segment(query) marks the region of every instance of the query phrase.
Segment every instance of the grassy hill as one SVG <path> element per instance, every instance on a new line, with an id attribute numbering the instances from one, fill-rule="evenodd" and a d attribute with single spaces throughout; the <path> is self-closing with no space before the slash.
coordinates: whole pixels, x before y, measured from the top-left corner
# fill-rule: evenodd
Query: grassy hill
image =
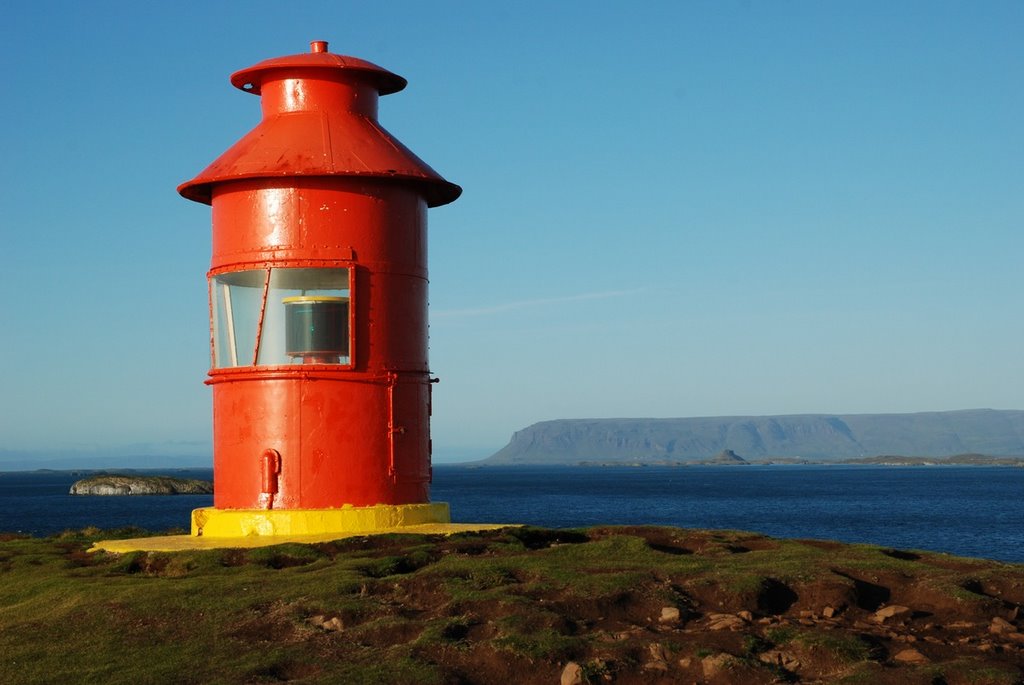
<path id="1" fill-rule="evenodd" d="M 386 536 L 245 550 L 115 555 L 86 552 L 92 541 L 112 533 L 89 530 L 43 539 L 3 536 L 0 545 L 0 682 L 11 683 L 293 683 L 463 684 L 584 682 L 595 683 L 745 683 L 794 682 L 1011 685 L 1024 682 L 1024 566 L 821 541 L 777 540 L 754 534 L 648 527 L 575 530 L 509 529 L 448 537 Z"/>

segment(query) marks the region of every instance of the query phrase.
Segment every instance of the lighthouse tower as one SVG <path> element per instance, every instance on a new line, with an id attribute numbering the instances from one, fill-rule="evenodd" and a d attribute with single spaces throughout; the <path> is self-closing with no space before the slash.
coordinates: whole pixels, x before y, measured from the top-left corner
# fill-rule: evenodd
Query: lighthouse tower
<path id="1" fill-rule="evenodd" d="M 326 41 L 313 41 L 310 52 L 267 60 L 231 75 L 232 85 L 261 99 L 262 121 L 195 177 L 177 188 L 183 197 L 212 207 L 212 259 L 208 274 L 211 366 L 207 381 L 213 392 L 214 506 L 192 511 L 191 535 L 98 541 L 93 548 L 115 552 L 258 546 L 388 532 L 446 533 L 504 527 L 500 524 L 451 523 L 447 504 L 429 501 L 432 477 L 430 428 L 432 378 L 427 356 L 427 209 L 455 201 L 462 189 L 447 181 L 388 133 L 377 120 L 378 97 L 403 90 L 406 80 L 365 60 L 329 53 Z"/>
<path id="2" fill-rule="evenodd" d="M 261 99 L 262 121 L 194 178 L 177 188 L 182 197 L 212 206 L 212 258 L 209 273 L 211 365 L 207 382 L 213 391 L 214 507 L 193 512 L 192 535 L 210 537 L 301 535 L 356 532 L 449 521 L 447 504 L 428 502 L 432 474 L 429 424 L 432 382 L 427 353 L 427 209 L 455 201 L 462 189 L 447 181 L 388 133 L 377 120 L 379 97 L 404 89 L 406 80 L 365 60 L 329 53 L 326 41 L 313 41 L 310 52 L 267 60 L 231 75 L 232 85 Z"/>

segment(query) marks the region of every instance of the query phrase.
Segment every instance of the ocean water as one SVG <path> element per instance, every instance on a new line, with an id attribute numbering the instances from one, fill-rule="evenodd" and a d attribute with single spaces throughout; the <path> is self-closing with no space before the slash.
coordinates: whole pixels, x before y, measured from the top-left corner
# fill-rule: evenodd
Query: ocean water
<path id="1" fill-rule="evenodd" d="M 165 531 L 174 528 L 189 529 L 191 509 L 213 505 L 212 495 L 142 496 L 73 496 L 67 493 L 73 483 L 90 474 L 82 472 L 58 471 L 36 471 L 32 472 L 0 472 L 0 531 L 28 533 L 34 535 L 49 535 L 66 530 L 94 526 L 105 529 L 133 526 L 155 531 Z M 161 471 L 138 471 L 132 473 L 212 480 L 212 469 L 169 469 Z"/>
<path id="2" fill-rule="evenodd" d="M 450 502 L 453 520 L 489 522 L 510 521 L 555 527 L 613 524 L 647 524 L 756 531 L 778 537 L 826 539 L 876 544 L 902 549 L 920 549 L 1024 563 L 1024 467 L 982 467 L 772 466 L 705 467 L 505 468 L 435 470 L 434 500 Z"/>
<path id="3" fill-rule="evenodd" d="M 474 468 L 435 464 L 432 500 L 449 502 L 455 522 L 524 523 L 554 528 L 604 524 L 647 524 L 756 531 L 778 537 L 811 538 L 870 543 L 903 549 L 920 549 L 1024 563 L 1024 468 L 996 467 L 756 466 L 734 467 L 500 467 Z M 45 535 L 90 525 L 105 528 L 133 525 L 156 531 L 188 527 L 190 509 L 212 505 L 212 496 L 126 497 L 72 497 L 66 492 L 79 475 L 62 472 L 0 473 L 0 530 Z M 211 470 L 175 471 L 171 476 L 211 478 Z"/>

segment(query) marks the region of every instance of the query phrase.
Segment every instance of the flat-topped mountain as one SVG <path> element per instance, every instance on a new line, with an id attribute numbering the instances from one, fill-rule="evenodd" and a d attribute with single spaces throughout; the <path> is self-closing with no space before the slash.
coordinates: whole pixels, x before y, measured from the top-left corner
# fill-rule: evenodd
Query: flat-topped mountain
<path id="1" fill-rule="evenodd" d="M 1024 411 L 979 409 L 956 411 L 895 414 L 830 415 L 824 414 L 778 416 L 647 419 L 563 419 L 536 423 L 515 433 L 508 445 L 483 462 L 487 464 L 560 464 L 584 462 L 631 463 L 688 462 L 709 461 L 728 449 L 747 460 L 794 459 L 828 461 L 884 455 L 935 457 L 972 453 L 996 456 L 1024 456 Z"/>

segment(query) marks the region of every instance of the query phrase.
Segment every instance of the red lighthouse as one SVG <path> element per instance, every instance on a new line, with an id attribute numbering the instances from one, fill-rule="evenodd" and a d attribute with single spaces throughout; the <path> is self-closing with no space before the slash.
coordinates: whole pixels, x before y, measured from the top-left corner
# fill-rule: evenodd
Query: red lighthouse
<path id="1" fill-rule="evenodd" d="M 309 53 L 266 60 L 230 76 L 232 85 L 261 98 L 262 121 L 198 175 L 177 189 L 183 197 L 212 206 L 212 259 L 209 274 L 211 368 L 207 382 L 213 389 L 214 507 L 193 512 L 192 534 L 208 537 L 299 535 L 352 532 L 449 521 L 447 504 L 429 503 L 431 448 L 429 428 L 432 382 L 427 355 L 427 209 L 454 201 L 461 193 L 386 131 L 377 121 L 378 97 L 404 89 L 406 80 L 367 61 L 328 52 L 326 42 L 315 40 Z"/>

